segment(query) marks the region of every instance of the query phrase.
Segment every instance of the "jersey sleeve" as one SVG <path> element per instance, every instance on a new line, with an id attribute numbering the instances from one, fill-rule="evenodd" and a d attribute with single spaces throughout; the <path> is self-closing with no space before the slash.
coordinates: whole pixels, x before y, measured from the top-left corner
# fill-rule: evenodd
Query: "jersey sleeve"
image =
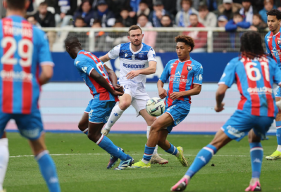
<path id="1" fill-rule="evenodd" d="M 152 47 L 148 52 L 147 56 L 148 58 L 148 62 L 151 61 L 155 61 L 156 63 L 156 54 L 154 50 L 153 49 Z"/>
<path id="2" fill-rule="evenodd" d="M 121 44 L 116 46 L 112 49 L 112 50 L 108 52 L 108 55 L 110 59 L 117 59 L 115 58 L 119 57 L 120 50 L 121 46 Z"/>
<path id="3" fill-rule="evenodd" d="M 39 58 L 39 64 L 42 65 L 52 65 L 52 66 L 54 65 L 51 55 L 49 48 L 49 45 L 48 40 L 46 34 L 45 35 L 42 31 L 41 37 L 40 36 L 41 41 L 39 45 L 41 46 L 38 47 L 39 51 L 39 55 L 38 60 Z M 42 36 L 44 38 L 41 38 Z"/>
<path id="4" fill-rule="evenodd" d="M 166 65 L 163 71 L 159 80 L 160 80 L 164 83 L 167 81 L 170 75 L 170 72 L 169 72 L 171 61 L 169 61 Z"/>
<path id="5" fill-rule="evenodd" d="M 271 52 L 268 46 L 268 42 L 266 37 L 265 39 L 265 43 L 266 49 L 267 54 L 272 58 L 273 58 L 271 54 Z"/>
<path id="6" fill-rule="evenodd" d="M 229 87 L 233 86 L 232 85 L 235 81 L 235 64 L 230 62 L 231 63 L 228 63 L 224 70 L 224 72 L 218 84 L 224 84 L 228 86 Z"/>
<path id="7" fill-rule="evenodd" d="M 194 75 L 194 79 L 193 84 L 197 84 L 202 85 L 203 77 L 203 68 L 201 65 L 196 71 Z"/>
<path id="8" fill-rule="evenodd" d="M 278 64 L 274 65 L 275 66 L 274 77 L 274 82 L 280 86 L 281 86 L 281 71 L 279 67 L 276 65 Z"/>
<path id="9" fill-rule="evenodd" d="M 89 60 L 85 59 L 84 59 L 80 61 L 78 60 L 80 59 L 76 60 L 75 61 L 75 65 L 78 70 L 82 72 L 88 74 L 86 75 L 90 76 L 90 73 L 93 72 L 91 71 L 96 69 L 91 65 L 91 64 Z"/>

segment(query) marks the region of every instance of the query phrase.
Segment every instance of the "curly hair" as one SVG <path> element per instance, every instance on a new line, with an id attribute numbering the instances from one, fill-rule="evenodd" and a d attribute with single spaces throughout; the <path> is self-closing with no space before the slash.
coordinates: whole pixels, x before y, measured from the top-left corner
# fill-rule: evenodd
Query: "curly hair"
<path id="1" fill-rule="evenodd" d="M 243 56 L 253 59 L 252 58 L 258 57 L 259 58 L 266 56 L 264 49 L 262 45 L 262 39 L 259 33 L 254 31 L 247 31 L 241 36 L 240 41 L 241 45 L 240 50 L 241 54 L 240 57 L 244 57 Z"/>
<path id="2" fill-rule="evenodd" d="M 279 21 L 281 18 L 281 12 L 280 11 L 276 9 L 272 9 L 271 11 L 267 12 L 267 16 L 270 16 L 268 15 L 272 16 L 276 16 L 276 17 Z"/>
<path id="3" fill-rule="evenodd" d="M 184 35 L 180 35 L 176 37 L 175 36 L 175 40 L 176 44 L 178 42 L 182 42 L 191 47 L 190 53 L 192 51 L 195 45 L 194 46 L 194 41 L 191 37 Z"/>

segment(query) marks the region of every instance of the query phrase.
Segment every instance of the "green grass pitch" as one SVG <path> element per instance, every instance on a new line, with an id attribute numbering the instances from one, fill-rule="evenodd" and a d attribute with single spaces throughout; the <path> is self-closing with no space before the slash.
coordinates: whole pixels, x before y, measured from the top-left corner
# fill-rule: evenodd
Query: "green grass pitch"
<path id="1" fill-rule="evenodd" d="M 171 186 L 175 184 L 184 174 L 187 168 L 180 165 L 176 158 L 160 149 L 158 151 L 165 158 L 169 160 L 169 163 L 165 165 L 154 165 L 149 169 L 128 169 L 123 171 L 107 170 L 106 167 L 109 159 L 109 155 L 92 142 L 83 134 L 58 134 L 46 133 L 46 143 L 51 154 L 56 164 L 61 188 L 63 192 L 86 192 L 90 191 L 99 192 L 147 192 L 169 191 Z M 185 191 L 199 192 L 208 191 L 218 192 L 243 191 L 248 186 L 251 175 L 251 169 L 249 151 L 249 147 L 246 137 L 240 142 L 233 141 L 219 151 L 207 165 L 195 175 Z M 31 155 L 31 151 L 26 140 L 20 137 L 18 133 L 8 133 L 10 157 L 8 169 L 4 183 L 4 187 L 9 192 L 48 192 L 47 188 L 40 174 L 37 163 Z M 195 135 L 169 135 L 168 138 L 170 142 L 177 146 L 181 145 L 184 149 L 184 153 L 189 163 L 192 163 L 198 151 L 212 140 L 213 136 Z M 121 147 L 137 161 L 141 159 L 146 141 L 145 135 L 135 134 L 110 134 L 109 137 L 115 144 Z M 268 161 L 264 159 L 262 168 L 261 181 L 262 190 L 270 192 L 276 191 L 281 192 L 281 187 L 280 177 L 281 171 L 281 161 Z M 276 137 L 269 137 L 269 140 L 263 141 L 264 155 L 271 154 L 276 147 Z"/>

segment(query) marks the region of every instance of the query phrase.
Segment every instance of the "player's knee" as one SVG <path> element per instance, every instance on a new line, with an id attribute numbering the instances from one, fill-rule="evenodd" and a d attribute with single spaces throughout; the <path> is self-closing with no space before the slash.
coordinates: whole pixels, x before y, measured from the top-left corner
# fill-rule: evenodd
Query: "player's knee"
<path id="1" fill-rule="evenodd" d="M 119 106 L 121 110 L 124 110 L 128 108 L 131 104 L 129 101 L 124 101 L 120 103 L 119 102 Z"/>
<path id="2" fill-rule="evenodd" d="M 149 116 L 147 120 L 146 118 L 146 122 L 148 126 L 152 125 L 153 123 L 157 118 L 152 116 Z"/>
<path id="3" fill-rule="evenodd" d="M 87 128 L 87 124 L 85 127 L 85 123 L 84 123 L 80 121 L 78 124 L 78 128 L 82 131 L 83 131 Z"/>
<path id="4" fill-rule="evenodd" d="M 151 127 L 150 132 L 156 132 L 160 131 L 161 128 L 160 125 L 156 124 L 153 124 Z"/>

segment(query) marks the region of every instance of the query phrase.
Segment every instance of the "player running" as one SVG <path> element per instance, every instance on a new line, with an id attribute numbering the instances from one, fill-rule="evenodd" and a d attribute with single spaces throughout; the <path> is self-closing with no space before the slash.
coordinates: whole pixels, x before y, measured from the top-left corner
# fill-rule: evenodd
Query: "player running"
<path id="1" fill-rule="evenodd" d="M 40 111 L 38 107 L 38 103 L 40 91 L 40 86 L 46 84 L 53 75 L 53 63 L 49 49 L 48 41 L 43 31 L 30 24 L 23 18 L 29 5 L 29 0 L 4 0 L 4 6 L 7 10 L 7 15 L 4 19 L 0 20 L 0 96 L 1 99 L 0 104 L 0 192 L 4 191 L 2 186 L 8 163 L 9 156 L 8 145 L 8 140 L 4 131 L 7 124 L 11 119 L 15 120 L 20 133 L 24 137 L 28 139 L 33 153 L 38 164 L 42 175 L 48 187 L 50 192 L 61 192 L 55 165 L 47 150 L 44 140 L 44 134 Z M 39 77 L 38 75 L 40 65 L 41 67 L 41 73 Z"/>
<path id="2" fill-rule="evenodd" d="M 65 47 L 72 59 L 75 59 L 74 64 L 88 87 L 89 87 L 90 91 L 93 96 L 93 98 L 89 103 L 87 107 L 80 123 L 85 124 L 86 121 L 88 125 L 88 133 L 87 131 L 88 138 L 94 142 L 100 147 L 106 151 L 113 156 L 122 160 L 116 170 L 122 170 L 126 168 L 132 164 L 134 160 L 128 155 L 124 153 L 122 149 L 114 145 L 112 141 L 107 137 L 101 133 L 101 129 L 107 121 L 108 117 L 112 110 L 118 100 L 117 96 L 123 95 L 123 88 L 119 87 L 113 88 L 112 83 L 115 85 L 117 84 L 117 78 L 114 72 L 110 69 L 94 55 L 89 52 L 83 50 L 79 41 L 77 37 L 69 36 L 65 41 Z"/>
<path id="3" fill-rule="evenodd" d="M 268 131 L 278 111 L 275 101 L 273 89 L 273 83 L 277 83 L 280 87 L 281 83 L 281 72 L 275 61 L 265 55 L 262 45 L 262 40 L 260 34 L 256 32 L 245 32 L 241 38 L 241 56 L 231 60 L 226 67 L 219 83 L 219 87 L 216 93 L 216 102 L 215 111 L 220 113 L 224 108 L 224 103 L 222 103 L 226 90 L 231 87 L 235 81 L 241 95 L 241 99 L 235 112 L 217 133 L 213 141 L 202 149 L 196 156 L 194 161 L 182 179 L 175 185 L 171 189 L 171 191 L 183 191 L 186 187 L 190 180 L 202 167 L 206 165 L 217 151 L 232 140 L 240 141 L 249 131 L 248 138 L 250 145 L 250 153 L 252 169 L 252 178 L 249 187 L 247 187 L 245 191 L 261 191 L 260 180 L 259 182 L 263 157 L 263 149 L 260 140 L 265 138 Z"/>
<path id="4" fill-rule="evenodd" d="M 281 35 L 280 31 L 281 13 L 278 9 L 273 9 L 267 13 L 267 22 L 270 32 L 269 31 L 265 37 L 265 43 L 267 51 L 267 52 L 277 63 L 279 68 L 281 68 Z M 276 133 L 277 141 L 278 147 L 277 145 L 277 150 L 270 155 L 271 156 L 266 156 L 266 159 L 271 160 L 281 159 L 281 112 L 280 110 L 276 117 Z M 275 96 L 277 101 L 281 102 L 281 91 L 279 86 L 278 88 Z"/>
<path id="5" fill-rule="evenodd" d="M 119 83 L 124 87 L 125 91 L 124 95 L 119 98 L 119 104 L 114 107 L 110 116 L 107 123 L 102 131 L 104 135 L 108 134 L 111 128 L 115 123 L 121 116 L 126 109 L 131 105 L 136 109 L 137 115 L 141 115 L 145 120 L 147 124 L 147 138 L 150 131 L 150 127 L 156 118 L 149 115 L 146 110 L 146 102 L 150 99 L 145 89 L 146 76 L 155 73 L 156 69 L 156 59 L 155 52 L 152 47 L 142 43 L 143 36 L 141 28 L 135 24 L 129 28 L 129 34 L 128 38 L 130 43 L 121 44 L 115 47 L 108 53 L 100 58 L 101 61 L 106 62 L 112 59 L 119 57 L 120 61 L 120 76 Z M 152 163 L 166 164 L 169 161 L 160 157 L 157 153 L 157 148 L 156 146 L 152 159 Z"/>
<path id="6" fill-rule="evenodd" d="M 183 147 L 176 147 L 167 140 L 167 136 L 171 131 L 173 127 L 177 125 L 186 118 L 190 110 L 191 98 L 192 95 L 197 95 L 201 92 L 201 88 L 203 76 L 203 68 L 201 64 L 190 57 L 190 53 L 194 47 L 194 42 L 192 38 L 187 36 L 178 36 L 175 38 L 176 44 L 176 50 L 178 58 L 168 62 L 157 84 L 159 95 L 161 99 L 165 98 L 166 107 L 163 115 L 161 116 L 152 124 L 148 140 L 145 146 L 144 154 L 142 160 L 132 165 L 132 168 L 148 168 L 152 166 L 150 164 L 151 156 L 157 144 L 168 153 L 175 155 L 183 166 L 189 166 L 183 155 Z M 169 85 L 168 92 L 163 88 L 164 84 L 169 78 Z"/>

